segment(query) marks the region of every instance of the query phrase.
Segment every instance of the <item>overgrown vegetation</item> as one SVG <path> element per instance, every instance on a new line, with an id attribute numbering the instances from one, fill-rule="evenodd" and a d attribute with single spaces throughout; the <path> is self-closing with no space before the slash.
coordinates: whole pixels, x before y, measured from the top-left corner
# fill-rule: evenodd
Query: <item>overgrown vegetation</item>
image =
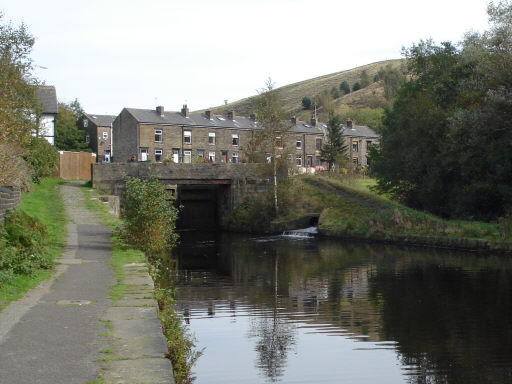
<path id="1" fill-rule="evenodd" d="M 411 207 L 445 217 L 492 221 L 505 216 L 512 208 L 512 111 L 512 2 L 508 0 L 490 4 L 488 8 L 490 29 L 482 34 L 474 33 L 467 34 L 459 48 L 447 41 L 439 45 L 429 40 L 414 45 L 404 52 L 408 63 L 408 79 L 399 90 L 392 109 L 387 113 L 379 150 L 371 155 L 373 174 L 377 177 L 379 191 L 387 193 Z"/>
<path id="2" fill-rule="evenodd" d="M 158 302 L 159 308 L 158 314 L 167 343 L 176 383 L 183 384 L 191 382 L 192 378 L 192 366 L 202 353 L 195 350 L 195 340 L 181 318 L 174 309 L 174 300 L 175 294 L 172 279 L 169 279 L 169 274 L 173 267 L 172 262 L 169 258 L 169 252 L 176 243 L 178 238 L 174 230 L 178 212 L 173 199 L 163 185 L 156 177 L 152 176 L 146 180 L 129 177 L 125 177 L 125 188 L 123 220 L 114 240 L 112 264 L 119 283 L 111 289 L 111 296 L 115 299 L 121 297 L 125 288 L 122 282 L 122 266 L 129 262 L 139 261 L 145 256 L 155 284 L 155 297 Z M 131 246 L 143 252 L 138 252 L 125 245 Z"/>
<path id="3" fill-rule="evenodd" d="M 17 299 L 25 292 L 50 275 L 55 257 L 61 253 L 65 238 L 65 224 L 66 220 L 63 203 L 58 190 L 59 180 L 55 179 L 42 179 L 40 185 L 35 185 L 31 193 L 23 193 L 21 202 L 16 211 L 7 215 L 5 226 L 0 226 L 0 309 L 12 301 Z"/>

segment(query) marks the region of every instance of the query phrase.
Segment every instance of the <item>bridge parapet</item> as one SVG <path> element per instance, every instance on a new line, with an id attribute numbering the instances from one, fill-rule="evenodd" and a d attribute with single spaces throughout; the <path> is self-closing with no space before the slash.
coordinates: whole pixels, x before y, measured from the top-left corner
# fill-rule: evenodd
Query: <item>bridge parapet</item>
<path id="1" fill-rule="evenodd" d="M 219 224 L 223 225 L 230 214 L 243 200 L 246 196 L 265 192 L 270 181 L 263 164 L 214 164 L 210 163 L 198 164 L 168 164 L 136 162 L 132 163 L 114 163 L 102 164 L 98 163 L 92 164 L 92 185 L 105 193 L 122 197 L 122 193 L 124 189 L 124 177 L 129 176 L 144 179 L 153 174 L 164 183 L 172 185 L 181 186 L 223 186 L 222 192 L 217 194 L 217 215 L 219 219 Z"/>

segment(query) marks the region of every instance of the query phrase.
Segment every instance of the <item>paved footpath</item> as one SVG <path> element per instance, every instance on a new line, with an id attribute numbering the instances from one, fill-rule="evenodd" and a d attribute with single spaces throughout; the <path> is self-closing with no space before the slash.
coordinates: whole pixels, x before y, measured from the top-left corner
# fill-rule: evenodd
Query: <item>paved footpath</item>
<path id="1" fill-rule="evenodd" d="M 85 384 L 98 378 L 100 373 L 106 383 L 173 383 L 171 364 L 164 356 L 166 349 L 152 298 L 152 282 L 143 265 L 126 266 L 129 287 L 127 295 L 132 295 L 114 305 L 108 297 L 108 289 L 115 281 L 107 261 L 111 256 L 110 229 L 98 224 L 95 214 L 85 208 L 80 182 L 71 182 L 62 186 L 61 191 L 69 217 L 67 245 L 54 277 L 31 291 L 22 299 L 10 305 L 0 313 L 0 384 Z M 107 359 L 103 350 L 115 353 Z"/>

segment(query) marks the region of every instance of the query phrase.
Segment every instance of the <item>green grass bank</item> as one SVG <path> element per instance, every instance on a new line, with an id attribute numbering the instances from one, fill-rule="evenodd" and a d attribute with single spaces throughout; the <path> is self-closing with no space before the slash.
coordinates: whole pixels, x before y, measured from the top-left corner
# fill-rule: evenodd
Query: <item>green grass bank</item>
<path id="1" fill-rule="evenodd" d="M 2 278 L 0 278 L 0 310 L 6 307 L 9 303 L 18 299 L 25 293 L 52 275 L 55 258 L 62 253 L 66 238 L 66 224 L 67 220 L 64 205 L 59 192 L 59 186 L 63 180 L 48 178 L 42 178 L 40 184 L 34 184 L 30 192 L 22 194 L 20 203 L 15 213 L 11 214 L 6 221 L 5 226 L 0 226 L 0 271 Z"/>
<path id="2" fill-rule="evenodd" d="M 323 175 L 293 177 L 281 183 L 279 187 L 280 215 L 273 220 L 271 198 L 270 194 L 246 200 L 232 216 L 229 227 L 240 231 L 265 233 L 270 228 L 280 227 L 274 223 L 294 220 L 301 216 L 313 213 L 319 214 L 318 230 L 321 236 L 337 237 L 347 239 L 466 249 L 495 251 L 512 253 L 512 219 L 508 217 L 494 223 L 454 220 L 445 220 L 432 215 L 414 210 L 371 192 L 370 188 L 374 183 L 373 179 L 368 179 Z"/>

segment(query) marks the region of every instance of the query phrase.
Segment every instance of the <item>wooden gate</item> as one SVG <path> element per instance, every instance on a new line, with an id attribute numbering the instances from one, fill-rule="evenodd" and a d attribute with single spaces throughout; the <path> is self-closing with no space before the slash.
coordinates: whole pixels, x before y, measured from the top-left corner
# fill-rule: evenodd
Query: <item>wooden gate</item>
<path id="1" fill-rule="evenodd" d="M 59 165 L 55 176 L 65 179 L 91 179 L 91 164 L 96 162 L 96 154 L 87 152 L 79 152 L 59 151 Z"/>

